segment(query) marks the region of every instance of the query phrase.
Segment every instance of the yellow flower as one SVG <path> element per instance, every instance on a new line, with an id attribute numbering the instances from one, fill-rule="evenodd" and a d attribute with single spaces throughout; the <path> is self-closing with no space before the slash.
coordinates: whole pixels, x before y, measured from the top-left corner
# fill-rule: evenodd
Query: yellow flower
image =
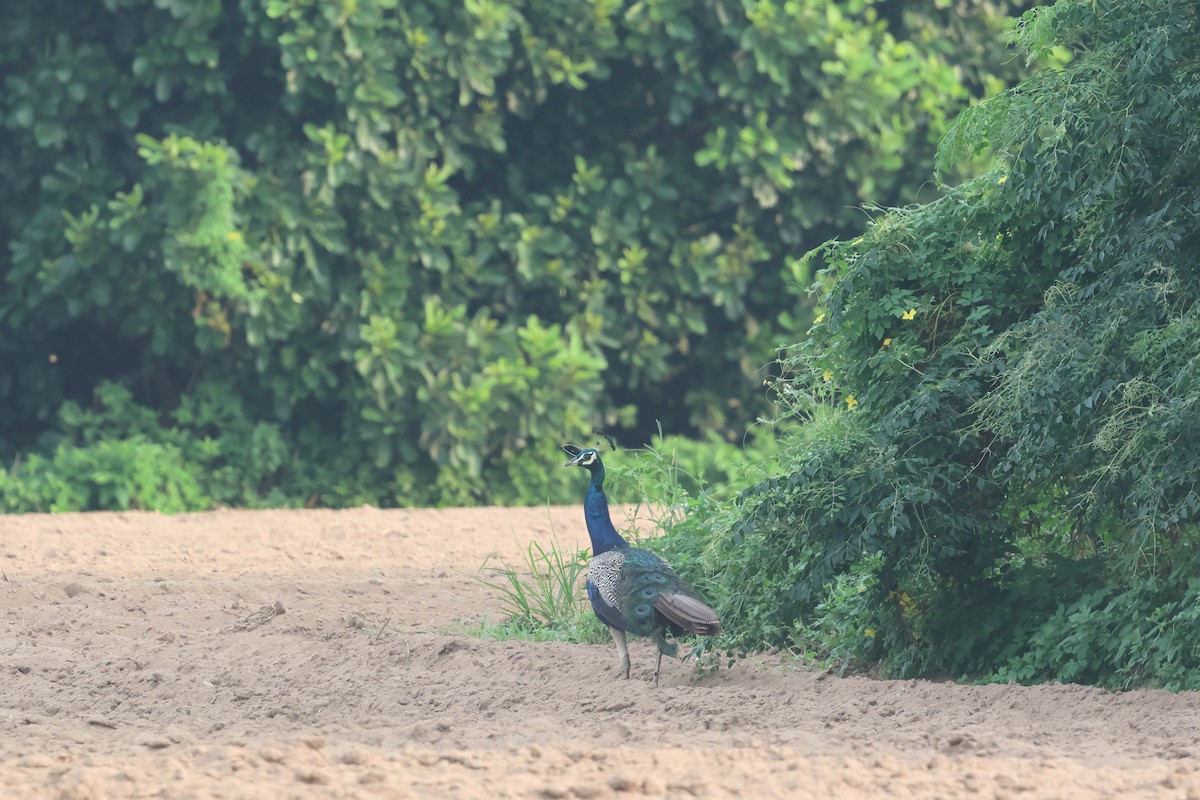
<path id="1" fill-rule="evenodd" d="M 853 395 L 848 395 L 845 400 L 846 404 L 848 408 L 852 408 L 859 404 L 857 400 Z"/>
<path id="2" fill-rule="evenodd" d="M 822 375 L 825 382 L 831 382 L 833 378 L 833 374 L 831 370 L 825 370 Z"/>
<path id="3" fill-rule="evenodd" d="M 888 347 L 891 343 L 892 342 L 892 338 L 886 338 L 883 340 L 882 347 L 884 348 Z"/>
<path id="4" fill-rule="evenodd" d="M 1006 174 L 1005 176 L 1001 176 L 997 181 L 998 186 L 999 185 L 1004 185 L 1006 182 L 1007 178 Z"/>
<path id="5" fill-rule="evenodd" d="M 228 234 L 228 239 L 231 241 L 239 241 L 243 239 L 243 236 L 240 232 L 234 231 Z"/>
<path id="6" fill-rule="evenodd" d="M 814 320 L 813 325 L 818 324 L 822 322 L 825 318 L 825 314 L 821 312 Z"/>
<path id="7" fill-rule="evenodd" d="M 872 628 L 868 628 L 864 630 L 864 635 L 869 638 L 875 638 L 876 634 L 876 630 Z"/>
<path id="8" fill-rule="evenodd" d="M 917 312 L 915 308 L 912 308 L 902 314 L 902 320 L 911 320 L 915 318 Z"/>

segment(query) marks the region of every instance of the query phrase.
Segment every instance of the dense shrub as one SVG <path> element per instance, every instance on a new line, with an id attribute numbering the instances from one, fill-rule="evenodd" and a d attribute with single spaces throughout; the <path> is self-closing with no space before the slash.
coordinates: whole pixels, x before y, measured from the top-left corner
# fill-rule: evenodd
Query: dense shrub
<path id="1" fill-rule="evenodd" d="M 794 256 L 829 236 L 859 228 L 858 204 L 911 198 L 927 176 L 934 143 L 955 111 L 1016 73 L 992 32 L 1008 4 L 975 0 L 953 2 L 621 2 L 617 0 L 315 3 L 310 0 L 114 0 L 82 4 L 15 0 L 0 11 L 0 240 L 0 447 L 6 508 L 193 507 L 198 504 L 538 502 L 575 496 L 559 470 L 545 469 L 555 443 L 601 424 L 644 442 L 658 419 L 670 431 L 736 438 L 765 406 L 760 366 L 811 317 L 807 273 Z M 117 431 L 86 440 L 71 420 L 85 412 Z M 89 474 L 92 464 L 124 488 L 109 492 Z M 167 483 L 135 478 L 152 461 Z"/>
<path id="2" fill-rule="evenodd" d="M 1065 68 L 1045 71 L 959 118 L 942 148 L 945 165 L 990 148 L 998 155 L 994 172 L 956 187 L 934 203 L 883 214 L 862 238 L 826 245 L 821 309 L 810 339 L 786 353 L 779 395 L 801 414 L 816 412 L 815 428 L 785 450 L 785 470 L 744 493 L 716 558 L 729 591 L 728 612 L 755 643 L 824 644 L 829 652 L 897 674 L 997 675 L 1000 679 L 1088 681 L 1110 686 L 1147 683 L 1200 688 L 1200 631 L 1194 623 L 1200 572 L 1194 553 L 1200 541 L 1200 383 L 1197 379 L 1200 287 L 1200 143 L 1194 121 L 1200 117 L 1200 8 L 1182 0 L 1131 3 L 1062 0 L 1024 16 L 1015 33 L 1034 58 L 1062 46 L 1076 56 Z"/>

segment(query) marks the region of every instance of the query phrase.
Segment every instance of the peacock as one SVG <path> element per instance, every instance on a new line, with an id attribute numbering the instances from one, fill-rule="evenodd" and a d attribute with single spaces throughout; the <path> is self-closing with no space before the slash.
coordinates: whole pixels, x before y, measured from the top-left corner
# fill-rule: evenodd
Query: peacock
<path id="1" fill-rule="evenodd" d="M 561 447 L 572 458 L 564 465 L 586 468 L 592 476 L 584 499 L 584 514 L 592 550 L 586 581 L 587 594 L 597 617 L 608 626 L 618 650 L 619 667 L 627 680 L 630 676 L 630 662 L 625 633 L 652 637 L 659 650 L 654 678 L 657 686 L 663 655 L 677 656 L 677 645 L 665 639 L 668 631 L 675 637 L 687 633 L 715 635 L 720 633 L 720 622 L 717 613 L 698 597 L 695 590 L 679 579 L 666 560 L 646 550 L 630 546 L 613 526 L 603 488 L 605 472 L 598 450 L 592 448 L 582 449 L 570 443 Z"/>

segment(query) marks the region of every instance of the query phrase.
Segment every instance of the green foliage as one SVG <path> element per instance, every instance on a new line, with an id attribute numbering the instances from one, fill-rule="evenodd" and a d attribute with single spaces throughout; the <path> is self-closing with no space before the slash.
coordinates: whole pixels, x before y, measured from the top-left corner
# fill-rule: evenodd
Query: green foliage
<path id="1" fill-rule="evenodd" d="M 58 446 L 50 458 L 35 454 L 16 468 L 0 475 L 0 500 L 5 511 L 30 509 L 54 511 L 87 508 L 125 509 L 136 508 L 176 512 L 207 505 L 209 501 L 178 449 L 136 437 L 128 439 L 107 439 L 86 447 Z"/>
<path id="2" fill-rule="evenodd" d="M 606 479 L 608 492 L 624 503 L 635 503 L 647 510 L 658 527 L 666 529 L 664 513 L 674 521 L 674 515 L 690 498 L 703 495 L 718 499 L 729 499 L 742 488 L 770 476 L 780 450 L 782 437 L 794 427 L 785 423 L 779 425 L 762 422 L 754 427 L 740 441 L 728 442 L 712 431 L 704 440 L 664 435 L 661 430 L 643 447 L 623 453 L 628 457 L 617 460 Z"/>
<path id="3" fill-rule="evenodd" d="M 646 441 L 657 419 L 673 431 L 731 438 L 767 406 L 757 368 L 810 315 L 809 274 L 791 255 L 862 225 L 854 206 L 911 197 L 927 176 L 935 143 L 955 110 L 1009 82 L 1018 71 L 993 33 L 1008 2 L 913 3 L 880 0 L 723 3 L 483 0 L 467 4 L 362 0 L 353 3 L 106 0 L 86 6 L 8 2 L 0 14 L 0 238 L 7 243 L 0 273 L 0 447 L 10 508 L 96 507 L 121 501 L 163 508 L 206 504 L 538 502 L 575 496 L 564 475 L 541 467 L 551 442 L 601 423 Z M 77 442 L 62 411 L 72 404 L 138 433 L 178 495 L 161 501 L 150 485 L 113 494 L 16 486 L 71 460 L 85 473 L 100 451 Z M 125 387 L 134 399 L 120 418 L 99 394 L 108 383 Z M 248 456 L 255 431 L 269 454 Z"/>
<path id="4" fill-rule="evenodd" d="M 114 384 L 102 384 L 97 391 L 93 407 L 85 409 L 70 401 L 61 407 L 49 457 L 34 453 L 0 474 L 0 509 L 7 511 L 63 511 L 91 508 L 127 509 L 136 508 L 173 512 L 218 505 L 254 506 L 281 505 L 285 499 L 273 488 L 280 481 L 317 490 L 315 481 L 303 465 L 287 463 L 288 451 L 277 425 L 250 422 L 237 399 L 222 395 L 220 385 L 202 384 L 173 411 L 166 427 L 152 411 L 136 404 L 127 388 Z"/>
<path id="5" fill-rule="evenodd" d="M 1149 580 L 1127 588 L 1106 586 L 1080 595 L 1069 604 L 1061 606 L 1033 633 L 1026 647 L 997 671 L 992 680 L 1026 682 L 1052 680 L 1092 683 L 1113 689 L 1126 689 L 1150 683 L 1175 691 L 1200 689 L 1200 639 L 1195 632 L 1200 618 L 1200 580 L 1192 576 L 1185 581 Z"/>
<path id="6" fill-rule="evenodd" d="M 926 205 L 881 213 L 865 236 L 821 247 L 821 309 L 809 339 L 785 353 L 778 395 L 800 418 L 813 419 L 811 435 L 787 444 L 778 474 L 746 490 L 735 502 L 736 519 L 716 530 L 729 626 L 750 631 L 751 642 L 822 648 L 842 662 L 877 665 L 894 675 L 995 675 L 1012 680 L 1075 680 L 1120 687 L 1145 684 L 1193 688 L 1200 673 L 1200 635 L 1192 621 L 1197 570 L 1200 455 L 1200 384 L 1197 380 L 1200 145 L 1194 122 L 1200 115 L 1200 11 L 1194 3 L 1171 0 L 1128 3 L 1063 0 L 1025 15 L 1015 33 L 1034 59 L 1063 47 L 1074 55 L 961 117 L 942 146 L 943 167 L 991 148 L 996 168 Z"/>

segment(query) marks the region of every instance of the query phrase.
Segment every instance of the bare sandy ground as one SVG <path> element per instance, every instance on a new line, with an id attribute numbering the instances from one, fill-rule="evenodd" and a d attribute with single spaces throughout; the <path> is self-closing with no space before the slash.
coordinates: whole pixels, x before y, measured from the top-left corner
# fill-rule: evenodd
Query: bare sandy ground
<path id="1" fill-rule="evenodd" d="M 453 633 L 454 623 L 497 614 L 497 601 L 473 576 L 489 552 L 514 560 L 529 539 L 583 543 L 579 508 L 219 512 L 168 517 L 147 513 L 0 516 L 0 798 L 246 797 L 447 798 L 560 797 L 799 797 L 1200 798 L 1200 696 L 1149 691 L 1116 694 L 1074 686 L 1017 687 L 842 679 L 757 660 L 699 678 L 688 664 L 668 662 L 659 689 L 650 682 L 653 654 L 644 642 L 633 648 L 634 680 L 616 681 L 612 647 L 484 641 Z"/>

